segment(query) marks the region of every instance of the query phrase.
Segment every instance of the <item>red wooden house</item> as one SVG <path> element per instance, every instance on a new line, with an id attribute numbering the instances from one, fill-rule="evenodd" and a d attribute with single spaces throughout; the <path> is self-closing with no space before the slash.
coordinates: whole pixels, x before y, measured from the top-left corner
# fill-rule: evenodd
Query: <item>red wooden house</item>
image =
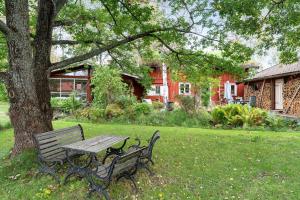
<path id="1" fill-rule="evenodd" d="M 166 70 L 167 90 L 167 96 L 168 102 L 175 102 L 176 100 L 176 96 L 181 95 L 193 95 L 192 86 L 191 84 L 187 82 L 183 77 L 181 82 L 172 80 L 172 75 L 169 70 Z M 150 99 L 153 101 L 157 101 L 164 102 L 163 85 L 163 68 L 159 65 L 154 65 L 150 66 L 153 69 L 150 73 L 150 75 L 153 80 L 152 84 L 151 89 L 147 91 L 147 93 L 145 97 L 145 99 Z"/>
<path id="2" fill-rule="evenodd" d="M 234 99 L 239 99 L 243 100 L 244 96 L 244 92 L 245 86 L 243 82 L 238 81 L 238 78 L 234 75 L 228 73 L 224 73 L 218 77 L 219 81 L 218 87 L 212 88 L 212 92 L 211 101 L 212 105 L 219 105 L 225 103 L 226 103 L 226 101 L 224 97 L 224 93 L 226 81 L 227 83 L 228 81 L 231 87 L 231 95 L 233 98 Z M 249 70 L 252 69 L 256 69 L 260 68 L 255 64 L 251 63 L 247 64 L 246 63 L 243 67 L 246 73 L 249 73 Z"/>
<path id="3" fill-rule="evenodd" d="M 92 101 L 92 88 L 91 81 L 93 70 L 92 65 L 80 65 L 78 66 L 71 66 L 64 69 L 56 70 L 51 72 L 49 80 L 49 84 L 51 92 L 51 97 L 57 97 L 62 98 L 69 97 L 71 93 L 76 92 L 77 97 L 82 99 L 86 99 L 90 104 Z M 121 73 L 123 81 L 127 84 L 137 98 L 137 99 L 141 100 L 144 94 L 144 88 L 138 81 L 140 77 L 125 73 Z"/>

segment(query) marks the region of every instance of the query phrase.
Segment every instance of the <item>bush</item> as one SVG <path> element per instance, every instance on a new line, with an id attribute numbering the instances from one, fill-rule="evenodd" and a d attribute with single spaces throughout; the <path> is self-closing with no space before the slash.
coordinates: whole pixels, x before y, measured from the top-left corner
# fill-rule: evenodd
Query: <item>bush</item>
<path id="1" fill-rule="evenodd" d="M 51 106 L 55 109 L 61 110 L 62 111 L 66 113 L 72 113 L 76 110 L 82 107 L 83 106 L 83 102 L 82 101 L 77 99 L 75 94 L 73 94 L 69 97 L 65 99 L 53 98 L 51 100 Z"/>
<path id="2" fill-rule="evenodd" d="M 123 109 L 124 109 L 137 103 L 137 101 L 136 96 L 132 95 L 133 96 L 127 95 L 121 95 L 123 96 L 119 96 L 116 100 L 116 104 L 117 104 Z"/>
<path id="3" fill-rule="evenodd" d="M 153 103 L 152 101 L 152 105 L 154 109 L 159 110 L 163 109 L 164 108 L 164 104 L 163 103 L 158 101 L 154 101 Z"/>
<path id="4" fill-rule="evenodd" d="M 177 97 L 177 101 L 178 99 L 181 109 L 183 109 L 185 112 L 190 113 L 195 112 L 196 110 L 195 105 L 195 101 L 193 97 L 191 96 L 186 96 L 180 95 L 178 96 Z"/>
<path id="5" fill-rule="evenodd" d="M 80 119 L 84 118 L 88 119 L 92 121 L 98 122 L 103 120 L 105 117 L 105 109 L 103 109 L 95 107 L 87 107 L 82 109 L 81 109 L 74 112 L 74 115 L 76 119 Z"/>
<path id="6" fill-rule="evenodd" d="M 124 112 L 118 104 L 110 104 L 106 107 L 105 112 L 106 119 L 107 118 L 109 119 L 120 116 L 123 114 L 124 114 Z"/>
<path id="7" fill-rule="evenodd" d="M 138 114 L 138 116 L 143 114 L 146 115 L 150 114 L 152 110 L 151 111 L 151 106 L 147 103 L 139 103 L 132 105 L 134 106 L 134 110 L 136 114 L 137 116 Z"/>
<path id="8" fill-rule="evenodd" d="M 220 124 L 224 126 L 237 127 L 242 127 L 244 128 L 256 126 L 261 126 L 265 124 L 265 121 L 268 115 L 267 112 L 261 109 L 257 108 L 252 108 L 247 105 L 233 104 L 229 104 L 225 106 L 218 106 L 213 109 L 211 113 L 213 122 L 215 125 Z"/>

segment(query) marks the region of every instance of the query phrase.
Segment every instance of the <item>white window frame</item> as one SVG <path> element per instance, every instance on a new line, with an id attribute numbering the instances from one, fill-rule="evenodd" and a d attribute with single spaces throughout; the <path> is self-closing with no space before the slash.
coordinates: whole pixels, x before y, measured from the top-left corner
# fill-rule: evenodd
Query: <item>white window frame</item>
<path id="1" fill-rule="evenodd" d="M 179 88 L 178 94 L 181 95 L 191 95 L 191 84 L 187 82 L 179 82 L 179 86 L 178 84 Z M 184 91 L 182 94 L 181 89 L 181 85 L 184 85 Z M 189 87 L 189 91 L 187 94 L 186 89 L 186 85 L 190 86 Z"/>
<path id="2" fill-rule="evenodd" d="M 230 94 L 233 96 L 237 96 L 237 92 L 238 86 L 236 83 L 230 83 L 229 82 L 230 86 L 234 86 L 234 94 Z M 226 82 L 224 85 L 224 88 L 226 88 Z"/>
<path id="3" fill-rule="evenodd" d="M 151 88 L 147 93 L 148 96 L 160 96 L 162 92 L 162 86 L 160 85 L 151 85 Z M 160 93 L 155 92 L 157 91 L 157 87 L 159 87 Z"/>

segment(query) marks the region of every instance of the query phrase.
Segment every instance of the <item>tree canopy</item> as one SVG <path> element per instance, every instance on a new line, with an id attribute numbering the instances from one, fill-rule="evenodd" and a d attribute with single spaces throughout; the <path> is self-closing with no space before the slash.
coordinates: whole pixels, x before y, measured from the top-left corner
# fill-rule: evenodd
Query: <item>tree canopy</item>
<path id="1" fill-rule="evenodd" d="M 275 46 L 280 53 L 280 60 L 285 63 L 291 63 L 296 61 L 299 59 L 300 35 L 300 2 L 296 0 L 222 0 L 216 0 L 213 7 L 219 12 L 220 18 L 224 20 L 227 28 L 238 34 L 243 36 L 247 39 L 253 37 L 257 39 L 257 47 L 261 49 L 268 49 Z"/>

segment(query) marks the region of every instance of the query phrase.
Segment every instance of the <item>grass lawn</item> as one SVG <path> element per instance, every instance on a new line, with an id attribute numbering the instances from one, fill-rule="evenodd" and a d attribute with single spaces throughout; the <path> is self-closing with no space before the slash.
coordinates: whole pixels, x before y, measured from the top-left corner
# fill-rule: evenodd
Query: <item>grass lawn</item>
<path id="1" fill-rule="evenodd" d="M 7 102 L 0 102 L 0 124 L 4 124 L 8 122 L 9 122 L 9 116 L 7 114 L 9 106 Z"/>
<path id="2" fill-rule="evenodd" d="M 153 199 L 255 199 L 300 199 L 300 137 L 300 133 L 255 132 L 232 130 L 213 130 L 193 128 L 161 127 L 122 125 L 106 125 L 82 123 L 87 138 L 107 133 L 111 133 L 130 136 L 132 142 L 134 137 L 139 136 L 144 140 L 149 138 L 156 129 L 161 130 L 161 138 L 155 147 L 154 154 L 156 163 L 153 167 L 155 173 L 155 177 L 150 177 L 144 172 L 138 172 L 137 177 L 139 189 L 138 196 L 134 196 L 129 183 L 125 181 L 112 184 L 109 191 L 113 199 L 140 199 L 144 200 Z M 6 158 L 13 143 L 12 129 L 0 134 L 0 186 L 0 199 L 85 199 L 88 188 L 87 183 L 83 180 L 74 179 L 65 186 L 58 186 L 51 177 L 45 176 L 34 177 L 37 171 L 35 156 L 32 152 L 27 152 L 11 161 Z M 72 122 L 54 121 L 55 128 L 67 127 L 76 124 Z M 95 194 L 92 199 L 98 199 Z"/>

